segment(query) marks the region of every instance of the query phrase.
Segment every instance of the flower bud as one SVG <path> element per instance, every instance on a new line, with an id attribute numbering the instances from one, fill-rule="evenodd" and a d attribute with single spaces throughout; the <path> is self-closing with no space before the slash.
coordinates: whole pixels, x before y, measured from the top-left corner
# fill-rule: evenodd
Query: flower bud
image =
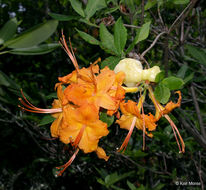
<path id="1" fill-rule="evenodd" d="M 151 82 L 155 82 L 156 75 L 160 72 L 160 68 L 157 66 L 153 66 L 152 68 L 143 70 L 142 73 L 142 80 L 149 80 Z"/>
<path id="2" fill-rule="evenodd" d="M 140 61 L 130 58 L 126 58 L 122 60 L 121 60 L 116 66 L 114 70 L 115 73 L 122 71 L 126 74 L 124 82 L 125 85 L 129 87 L 135 86 L 137 82 L 140 82 L 142 77 L 141 75 L 142 71 L 142 65 Z"/>

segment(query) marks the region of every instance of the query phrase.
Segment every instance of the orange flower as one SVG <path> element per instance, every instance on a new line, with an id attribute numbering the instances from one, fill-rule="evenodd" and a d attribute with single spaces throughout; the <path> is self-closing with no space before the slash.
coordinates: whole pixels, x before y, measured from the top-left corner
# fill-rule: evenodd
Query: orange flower
<path id="1" fill-rule="evenodd" d="M 116 106 L 115 110 L 109 110 L 108 109 L 107 114 L 111 116 L 115 113 L 117 113 L 116 115 L 119 119 L 119 112 L 117 112 L 119 108 L 120 104 L 120 103 L 125 97 L 125 91 L 123 87 L 122 88 L 123 81 L 125 77 L 125 73 L 121 72 L 118 72 L 115 76 L 115 80 L 113 84 L 108 93 L 109 93 L 111 97 L 113 97 L 116 101 Z"/>
<path id="2" fill-rule="evenodd" d="M 152 131 L 156 129 L 156 125 L 157 126 L 155 122 L 156 122 L 154 117 L 150 112 L 149 115 L 141 114 L 140 113 L 137 103 L 133 101 L 129 100 L 128 101 L 127 103 L 123 102 L 120 105 L 121 110 L 123 115 L 121 116 L 119 120 L 115 121 L 120 125 L 121 128 L 125 129 L 130 130 L 132 122 L 135 116 L 136 118 L 135 126 L 140 130 L 143 130 L 143 124 L 145 124 L 145 126 L 148 131 Z M 152 137 L 152 134 L 150 132 L 149 134 L 146 132 L 147 135 L 151 137 Z"/>
<path id="3" fill-rule="evenodd" d="M 58 80 L 61 81 L 59 82 L 63 84 L 78 83 L 83 83 L 88 82 L 86 83 L 91 83 L 93 82 L 93 78 L 92 78 L 93 73 L 95 74 L 99 73 L 99 67 L 96 63 L 102 59 L 99 58 L 96 62 L 89 66 L 91 67 L 87 68 L 84 67 L 78 70 L 78 73 L 77 70 L 75 70 L 71 73 L 63 77 L 58 77 Z"/>
<path id="4" fill-rule="evenodd" d="M 85 104 L 78 108 L 76 108 L 69 106 L 68 106 L 63 109 L 63 120 L 62 124 L 60 128 L 59 135 L 60 140 L 64 143 L 67 144 L 71 143 L 71 145 L 75 147 L 76 151 L 75 152 L 71 158 L 65 165 L 58 167 L 58 169 L 62 169 L 59 173 L 58 175 L 61 175 L 66 168 L 70 165 L 76 156 L 78 152 L 79 149 L 83 149 L 84 153 L 89 153 L 94 151 L 96 152 L 98 157 L 107 161 L 109 157 L 107 156 L 105 152 L 102 148 L 98 147 L 99 139 L 108 134 L 109 132 L 107 128 L 107 124 L 99 120 L 99 114 L 98 110 L 95 105 L 89 104 Z"/>
<path id="5" fill-rule="evenodd" d="M 84 105 L 80 107 L 75 109 L 72 107 L 66 107 L 63 111 L 63 126 L 60 131 L 60 140 L 66 144 L 71 143 L 76 147 L 78 146 L 81 149 L 86 153 L 92 152 L 97 150 L 98 144 L 100 138 L 107 135 L 109 132 L 107 128 L 107 124 L 99 120 L 99 116 L 97 108 L 94 105 L 90 104 L 84 104 Z"/>
<path id="6" fill-rule="evenodd" d="M 171 100 L 169 103 L 168 102 L 164 108 L 155 98 L 152 88 L 149 86 L 148 85 L 149 95 L 150 99 L 151 99 L 155 106 L 156 111 L 155 116 L 155 120 L 158 121 L 161 117 L 165 117 L 167 119 L 171 126 L 174 133 L 174 135 L 176 139 L 180 152 L 180 153 L 184 153 L 185 151 L 185 145 L 183 140 L 179 132 L 179 131 L 174 123 L 171 119 L 168 114 L 169 113 L 174 109 L 178 107 L 180 107 L 181 103 L 181 99 L 182 99 L 180 90 L 176 92 L 179 96 L 177 103 L 173 103 Z M 180 139 L 181 144 L 181 147 L 179 141 Z M 178 141 L 177 134 L 179 138 L 179 139 Z"/>
<path id="7" fill-rule="evenodd" d="M 66 102 L 70 101 L 76 105 L 80 106 L 86 103 L 95 105 L 97 108 L 101 107 L 110 110 L 115 110 L 116 108 L 116 102 L 115 98 L 110 96 L 109 91 L 111 88 L 115 80 L 115 73 L 112 71 L 107 67 L 105 67 L 98 76 L 93 75 L 93 83 L 89 83 L 81 84 L 75 83 L 71 84 L 65 89 L 64 93 L 66 100 L 67 98 Z"/>

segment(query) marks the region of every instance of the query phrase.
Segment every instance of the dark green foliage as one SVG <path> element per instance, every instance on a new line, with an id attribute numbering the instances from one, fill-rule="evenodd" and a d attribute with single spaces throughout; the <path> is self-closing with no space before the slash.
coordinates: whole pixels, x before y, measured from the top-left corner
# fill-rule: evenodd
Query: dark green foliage
<path id="1" fill-rule="evenodd" d="M 40 190 L 67 189 L 82 189 L 86 190 L 107 189 L 154 190 L 167 189 L 205 189 L 202 184 L 206 184 L 205 152 L 206 144 L 204 132 L 206 120 L 206 85 L 206 48 L 205 50 L 206 5 L 203 0 L 198 1 L 187 11 L 183 12 L 184 18 L 174 22 L 191 1 L 187 0 L 144 0 L 144 7 L 141 7 L 142 0 L 92 0 L 84 1 L 78 0 L 40 1 L 1 0 L 0 5 L 0 126 L 0 189 L 19 189 L 23 190 L 34 189 Z M 50 138 L 50 125 L 54 118 L 49 115 L 34 114 L 22 112 L 18 107 L 21 88 L 30 102 L 38 107 L 47 108 L 51 107 L 53 99 L 57 98 L 54 88 L 59 76 L 63 76 L 73 71 L 74 67 L 66 54 L 58 43 L 62 28 L 67 40 L 70 36 L 73 48 L 80 67 L 85 67 L 101 57 L 100 68 L 107 66 L 113 70 L 121 58 L 130 57 L 136 58 L 152 44 L 159 33 L 164 32 L 144 57 L 151 66 L 158 65 L 163 72 L 158 75 L 154 84 L 155 96 L 161 103 L 165 104 L 174 97 L 174 91 L 181 89 L 183 99 L 181 107 L 170 115 L 180 132 L 186 145 L 186 150 L 184 154 L 179 154 L 174 134 L 172 128 L 164 118 L 159 121 L 157 130 L 153 132 L 154 138 L 146 137 L 146 150 L 142 152 L 142 132 L 135 128 L 124 154 L 117 152 L 128 132 L 122 129 L 115 123 L 114 116 L 111 117 L 102 112 L 100 119 L 108 124 L 110 132 L 107 138 L 103 138 L 100 142 L 100 146 L 104 148 L 110 157 L 108 162 L 98 159 L 95 153 L 87 154 L 80 152 L 74 162 L 65 172 L 62 177 L 55 177 L 55 167 L 66 163 L 73 154 L 72 147 L 62 144 L 58 139 Z M 154 109 L 148 96 L 144 105 L 145 112 L 149 110 L 154 114 Z M 176 182 L 190 182 L 200 182 L 200 185 L 190 186 L 177 186 Z M 139 98 L 135 95 L 128 95 L 134 100 Z M 141 15 L 144 10 L 144 19 Z M 174 29 L 169 28 L 174 24 Z M 169 34 L 165 34 L 170 30 Z"/>

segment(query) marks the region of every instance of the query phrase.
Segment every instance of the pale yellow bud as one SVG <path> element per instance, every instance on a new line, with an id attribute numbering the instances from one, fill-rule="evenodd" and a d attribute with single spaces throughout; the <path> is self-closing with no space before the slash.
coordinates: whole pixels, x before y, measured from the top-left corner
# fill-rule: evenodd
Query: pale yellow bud
<path id="1" fill-rule="evenodd" d="M 141 62 L 137 60 L 130 58 L 125 58 L 118 63 L 114 69 L 114 72 L 117 73 L 121 71 L 123 71 L 124 72 L 126 76 L 125 77 L 124 84 L 129 87 L 135 87 L 138 82 L 148 80 L 151 82 L 155 82 L 155 79 L 157 75 L 160 71 L 160 68 L 157 66 L 151 67 L 153 68 L 143 70 L 143 68 Z"/>
<path id="2" fill-rule="evenodd" d="M 123 71 L 126 75 L 124 82 L 125 85 L 130 87 L 135 86 L 137 82 L 141 81 L 142 66 L 141 62 L 137 60 L 130 58 L 126 58 L 122 60 L 116 65 L 116 66 L 114 70 L 115 73 L 117 73 L 121 71 Z"/>

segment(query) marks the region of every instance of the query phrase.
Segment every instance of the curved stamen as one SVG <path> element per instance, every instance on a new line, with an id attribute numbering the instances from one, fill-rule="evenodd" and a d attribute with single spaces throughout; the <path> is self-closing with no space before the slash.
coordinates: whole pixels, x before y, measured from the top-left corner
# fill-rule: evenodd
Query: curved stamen
<path id="1" fill-rule="evenodd" d="M 177 142 L 180 152 L 180 153 L 184 153 L 185 151 L 185 145 L 183 140 L 179 132 L 179 131 L 174 123 L 167 114 L 163 116 L 168 120 L 168 121 L 170 124 L 172 128 Z M 182 149 L 180 146 L 178 139 L 177 140 L 176 131 L 177 133 L 179 138 L 182 146 Z"/>
<path id="2" fill-rule="evenodd" d="M 61 166 L 57 167 L 56 168 L 61 171 L 57 171 L 57 175 L 60 176 L 63 174 L 63 173 L 67 168 L 68 167 L 71 165 L 79 151 L 79 149 L 76 149 L 76 150 L 70 159 L 67 163 Z"/>
<path id="3" fill-rule="evenodd" d="M 73 50 L 72 46 L 71 45 L 71 41 L 70 44 L 71 52 L 70 49 L 69 50 L 68 46 L 66 42 L 65 37 L 63 33 L 63 30 L 62 32 L 62 38 L 60 38 L 60 43 L 62 46 L 64 50 L 70 58 L 77 72 L 79 71 L 79 67 L 75 56 Z"/>
<path id="4" fill-rule="evenodd" d="M 129 131 L 126 137 L 119 150 L 117 151 L 120 152 L 123 148 L 123 153 L 125 151 L 127 146 L 132 133 L 135 126 L 136 120 L 138 118 L 134 117 Z"/>
<path id="5" fill-rule="evenodd" d="M 144 112 L 143 103 L 142 105 L 142 113 L 143 127 L 143 152 L 145 149 L 145 132 L 146 130 L 145 125 Z"/>
<path id="6" fill-rule="evenodd" d="M 159 111 L 161 115 L 162 116 L 166 118 L 170 124 L 174 133 L 174 135 L 176 139 L 176 141 L 180 151 L 180 153 L 184 153 L 185 151 L 185 145 L 183 140 L 179 132 L 179 131 L 174 123 L 170 118 L 169 115 L 165 114 L 163 114 L 163 112 L 161 104 L 159 104 L 155 98 L 152 90 L 150 86 L 149 90 L 150 94 L 152 98 L 151 98 L 153 102 L 156 106 L 156 107 Z M 180 140 L 182 148 L 181 146 L 180 148 L 180 144 L 176 134 L 176 131 Z M 178 102 L 179 105 L 181 100 L 181 99 L 179 99 Z M 180 96 L 180 92 L 176 92 L 179 94 Z"/>
<path id="7" fill-rule="evenodd" d="M 19 107 L 23 110 L 35 113 L 57 113 L 62 112 L 62 108 L 46 109 L 39 108 L 34 106 L 34 105 L 29 102 L 23 93 L 22 89 L 21 88 L 21 93 L 23 97 L 23 99 L 21 98 L 19 98 L 19 100 L 23 106 L 18 105 L 18 107 Z M 23 107 L 24 106 L 26 107 Z"/>

